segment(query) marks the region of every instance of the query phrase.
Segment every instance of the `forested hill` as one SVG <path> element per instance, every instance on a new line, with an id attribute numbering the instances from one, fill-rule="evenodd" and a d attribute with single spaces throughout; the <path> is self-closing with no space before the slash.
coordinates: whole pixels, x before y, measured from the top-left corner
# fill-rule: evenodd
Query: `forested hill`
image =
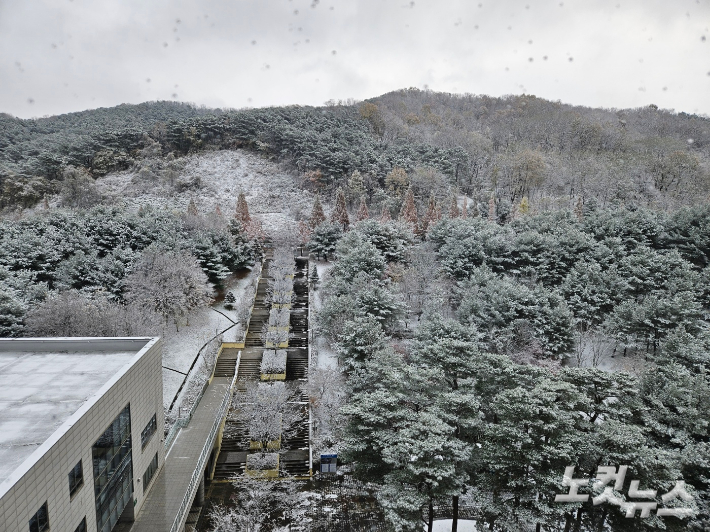
<path id="1" fill-rule="evenodd" d="M 95 177 L 130 167 L 144 156 L 145 147 L 158 144 L 164 157 L 171 153 L 178 156 L 207 149 L 248 148 L 288 163 L 314 186 L 333 190 L 357 170 L 363 175 L 367 196 L 390 186 L 384 181 L 394 168 L 400 167 L 408 174 L 433 170 L 450 189 L 455 187 L 486 205 L 493 194 L 500 213 L 511 212 L 525 196 L 534 209 L 565 208 L 591 198 L 602 204 L 650 205 L 665 208 L 706 200 L 710 168 L 710 119 L 659 109 L 655 106 L 629 110 L 609 110 L 575 107 L 530 96 L 493 97 L 446 94 L 407 88 L 363 102 L 338 102 L 316 108 L 298 106 L 241 110 L 206 109 L 172 102 L 152 102 L 30 120 L 0 114 L 0 207 L 30 206 L 58 188 L 67 166 L 84 167 Z"/>

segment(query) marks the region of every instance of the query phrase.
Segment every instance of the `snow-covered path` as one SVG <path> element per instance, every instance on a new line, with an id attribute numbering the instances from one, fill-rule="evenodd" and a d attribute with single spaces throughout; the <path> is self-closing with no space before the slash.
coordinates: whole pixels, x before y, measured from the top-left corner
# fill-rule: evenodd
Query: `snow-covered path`
<path id="1" fill-rule="evenodd" d="M 163 366 L 163 390 L 164 406 L 169 407 L 185 376 L 184 373 L 188 371 L 201 347 L 217 334 L 231 326 L 236 320 L 236 312 L 225 309 L 222 303 L 216 303 L 209 307 L 204 307 L 190 314 L 189 325 L 183 325 L 178 332 L 173 326 L 163 338 L 164 345 Z M 240 279 L 235 279 L 227 285 L 227 289 L 233 292 L 238 301 L 245 297 L 245 290 L 251 282 L 255 272 Z M 236 326 L 227 331 L 222 339 L 228 342 L 237 340 L 237 335 L 241 338 L 242 328 Z"/>
<path id="2" fill-rule="evenodd" d="M 316 336 L 314 340 L 318 355 L 316 366 L 320 368 L 332 368 L 337 367 L 338 363 L 337 355 L 323 336 Z M 314 291 L 313 302 L 313 311 L 317 313 L 322 307 L 322 292 L 320 288 L 325 278 L 327 273 L 332 267 L 332 263 L 323 261 L 314 261 L 317 269 L 319 278 L 318 289 Z"/>

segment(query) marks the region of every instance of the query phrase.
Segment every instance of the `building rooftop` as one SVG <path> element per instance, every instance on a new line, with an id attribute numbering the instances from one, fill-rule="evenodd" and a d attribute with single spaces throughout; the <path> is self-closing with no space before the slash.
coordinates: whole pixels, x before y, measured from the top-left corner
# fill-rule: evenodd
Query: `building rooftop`
<path id="1" fill-rule="evenodd" d="M 0 339 L 0 493 L 9 486 L 1 486 L 36 451 L 49 439 L 58 439 L 71 424 L 66 422 L 90 399 L 96 400 L 148 349 L 158 339 L 146 338 L 48 338 L 44 339 Z"/>

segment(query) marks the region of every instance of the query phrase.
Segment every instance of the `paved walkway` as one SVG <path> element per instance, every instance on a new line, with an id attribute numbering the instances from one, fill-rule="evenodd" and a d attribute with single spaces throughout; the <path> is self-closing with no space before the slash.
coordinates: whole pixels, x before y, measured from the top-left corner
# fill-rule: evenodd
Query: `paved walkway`
<path id="1" fill-rule="evenodd" d="M 217 412 L 232 382 L 232 377 L 215 377 L 205 392 L 189 424 L 180 431 L 171 448 L 163 466 L 156 479 L 140 511 L 131 527 L 130 532 L 169 532 L 176 517 L 197 464 L 199 456 L 205 444 L 215 420 Z"/>

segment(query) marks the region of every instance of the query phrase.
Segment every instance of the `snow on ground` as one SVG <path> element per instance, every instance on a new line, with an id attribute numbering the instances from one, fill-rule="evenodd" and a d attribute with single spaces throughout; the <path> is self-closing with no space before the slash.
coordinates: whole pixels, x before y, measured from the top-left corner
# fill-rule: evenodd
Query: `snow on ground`
<path id="1" fill-rule="evenodd" d="M 322 368 L 333 368 L 338 366 L 338 359 L 335 352 L 324 337 L 319 335 L 315 337 L 315 346 L 318 352 L 317 367 Z M 318 288 L 313 294 L 313 310 L 317 312 L 322 308 L 322 292 L 321 287 L 328 271 L 329 271 L 333 264 L 328 262 L 317 260 L 315 263 L 318 273 L 319 279 Z"/>
<path id="2" fill-rule="evenodd" d="M 235 212 L 237 199 L 240 192 L 245 194 L 252 218 L 260 220 L 266 233 L 274 234 L 297 233 L 297 225 L 295 219 L 310 212 L 313 200 L 312 195 L 302 190 L 296 178 L 277 164 L 258 155 L 242 150 L 210 151 L 187 156 L 178 160 L 182 166 L 175 181 L 186 183 L 199 182 L 200 186 L 178 192 L 164 181 L 145 183 L 138 179 L 138 168 L 112 173 L 96 180 L 96 184 L 101 194 L 108 198 L 109 203 L 121 204 L 131 211 L 137 211 L 142 205 L 185 212 L 190 201 L 194 201 L 198 211 L 204 214 L 213 213 L 218 207 L 227 219 Z M 163 365 L 184 373 L 189 369 L 200 348 L 216 334 L 228 328 L 232 323 L 224 314 L 236 321 L 235 312 L 226 310 L 222 303 L 216 303 L 211 307 L 199 309 L 190 315 L 189 326 L 182 325 L 179 331 L 169 326 L 163 339 L 165 345 Z M 184 378 L 183 374 L 164 369 L 164 404 L 169 407 Z M 231 290 L 239 301 L 250 283 L 250 279 L 233 279 L 227 290 Z M 224 336 L 223 341 L 237 341 L 242 332 L 239 326 L 229 329 Z M 149 166 L 150 160 L 142 163 Z"/>
<path id="3" fill-rule="evenodd" d="M 190 201 L 194 200 L 199 212 L 212 213 L 218 205 L 225 217 L 235 212 L 238 193 L 244 192 L 251 214 L 262 222 L 267 232 L 294 232 L 298 230 L 294 220 L 310 213 L 313 199 L 311 194 L 303 190 L 295 177 L 284 170 L 277 164 L 255 154 L 240 150 L 201 152 L 178 160 L 185 166 L 179 172 L 177 180 L 183 182 L 200 182 L 202 187 L 176 192 L 166 183 L 141 183 L 138 179 L 136 169 L 110 174 L 95 181 L 99 190 L 104 195 L 126 205 L 133 210 L 149 205 L 156 208 L 166 208 L 185 212 Z"/>
<path id="4" fill-rule="evenodd" d="M 451 531 L 452 524 L 452 520 L 435 520 L 433 524 L 433 532 L 446 532 Z M 458 520 L 458 532 L 476 532 L 477 530 L 475 525 L 475 521 L 469 520 Z M 423 530 L 427 531 L 427 525 L 424 525 Z"/>
<path id="5" fill-rule="evenodd" d="M 188 371 L 201 347 L 211 339 L 216 334 L 230 327 L 236 319 L 236 313 L 224 308 L 223 303 L 216 303 L 209 307 L 201 308 L 190 314 L 189 325 L 180 325 L 180 330 L 176 331 L 174 326 L 168 329 L 163 339 L 164 344 L 163 367 L 163 387 L 164 407 L 169 407 L 184 378 L 183 374 L 165 369 L 165 367 L 177 370 L 183 373 Z M 240 279 L 232 278 L 225 289 L 233 292 L 238 302 L 245 296 L 244 291 L 251 284 L 252 274 Z M 229 342 L 240 340 L 243 332 L 239 326 L 235 326 L 224 333 L 223 341 Z M 195 364 L 196 371 L 200 364 Z"/>

